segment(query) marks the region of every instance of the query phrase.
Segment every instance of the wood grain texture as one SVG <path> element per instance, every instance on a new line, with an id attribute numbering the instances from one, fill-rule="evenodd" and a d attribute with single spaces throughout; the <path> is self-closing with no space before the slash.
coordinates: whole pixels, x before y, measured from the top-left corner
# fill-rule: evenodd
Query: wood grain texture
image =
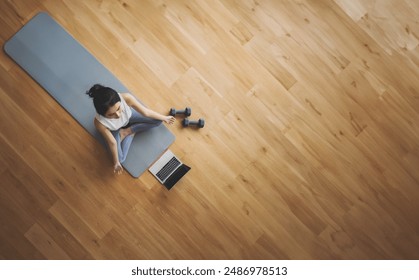
<path id="1" fill-rule="evenodd" d="M 166 191 L 148 172 L 135 180 L 126 173 L 120 176 L 113 175 L 109 154 L 34 81 L 2 51 L 0 57 L 0 257 L 4 259 L 419 259 L 419 93 L 419 2 L 404 0 L 375 1 L 371 0 L 282 0 L 191 0 L 143 0 L 0 0 L 0 39 L 1 45 L 39 11 L 46 11 L 108 68 L 137 96 L 156 111 L 167 112 L 170 107 L 192 107 L 192 118 L 206 118 L 206 127 L 200 130 L 181 128 L 180 120 L 169 128 L 177 137 L 170 149 L 193 169 L 170 191 Z"/>

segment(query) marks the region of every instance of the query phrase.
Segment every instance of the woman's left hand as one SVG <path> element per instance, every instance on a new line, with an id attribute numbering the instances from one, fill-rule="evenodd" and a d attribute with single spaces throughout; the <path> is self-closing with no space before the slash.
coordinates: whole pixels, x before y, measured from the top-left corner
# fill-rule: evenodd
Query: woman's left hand
<path id="1" fill-rule="evenodd" d="M 167 117 L 166 115 L 163 121 L 169 124 L 173 124 L 175 121 L 175 117 L 168 115 Z"/>
<path id="2" fill-rule="evenodd" d="M 121 164 L 119 163 L 121 162 L 117 162 L 114 166 L 114 173 L 118 174 L 118 175 L 122 174 L 123 170 L 123 168 Z"/>

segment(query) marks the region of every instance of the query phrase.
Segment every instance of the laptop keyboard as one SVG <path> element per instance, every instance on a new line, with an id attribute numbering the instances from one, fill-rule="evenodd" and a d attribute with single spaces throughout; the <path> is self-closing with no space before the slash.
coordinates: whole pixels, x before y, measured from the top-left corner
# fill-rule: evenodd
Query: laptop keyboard
<path id="1" fill-rule="evenodd" d="M 177 159 L 178 158 L 174 157 L 159 171 L 158 171 L 156 175 L 161 181 L 165 181 L 170 174 L 181 164 Z"/>

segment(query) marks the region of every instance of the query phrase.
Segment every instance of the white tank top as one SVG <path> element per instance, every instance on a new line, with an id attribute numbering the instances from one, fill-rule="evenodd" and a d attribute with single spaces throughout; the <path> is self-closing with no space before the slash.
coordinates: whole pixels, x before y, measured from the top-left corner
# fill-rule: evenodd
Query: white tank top
<path id="1" fill-rule="evenodd" d="M 121 114 L 119 118 L 107 118 L 99 114 L 96 114 L 96 119 L 102 124 L 110 130 L 115 131 L 127 125 L 132 114 L 131 108 L 128 105 L 121 95 L 118 93 L 120 97 L 121 101 Z"/>

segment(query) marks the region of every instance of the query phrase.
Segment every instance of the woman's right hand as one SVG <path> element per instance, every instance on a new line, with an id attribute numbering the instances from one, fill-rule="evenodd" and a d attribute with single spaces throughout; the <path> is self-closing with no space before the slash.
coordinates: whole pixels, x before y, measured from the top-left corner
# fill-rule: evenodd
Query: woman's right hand
<path id="1" fill-rule="evenodd" d="M 170 115 L 166 116 L 164 116 L 163 121 L 169 124 L 173 124 L 175 121 L 176 120 L 175 117 L 174 117 Z"/>
<path id="2" fill-rule="evenodd" d="M 119 163 L 121 162 L 117 162 L 114 166 L 114 173 L 117 173 L 118 175 L 122 174 L 123 170 L 123 168 L 121 164 Z"/>

